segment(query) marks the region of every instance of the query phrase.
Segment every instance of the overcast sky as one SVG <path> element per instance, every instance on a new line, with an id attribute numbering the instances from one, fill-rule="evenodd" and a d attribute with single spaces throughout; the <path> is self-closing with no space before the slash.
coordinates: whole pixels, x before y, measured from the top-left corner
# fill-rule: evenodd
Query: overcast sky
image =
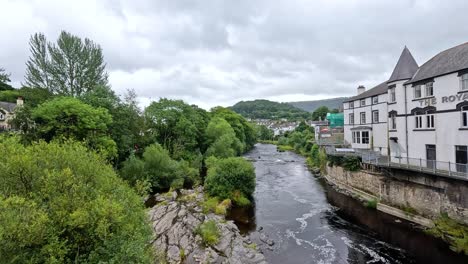
<path id="1" fill-rule="evenodd" d="M 358 85 L 362 84 L 369 88 L 388 79 L 404 46 L 408 47 L 420 65 L 440 51 L 468 41 L 468 3 L 463 0 L 292 0 L 165 0 L 73 0 L 0 0 L 1 11 L 0 22 L 0 66 L 11 72 L 13 85 L 17 86 L 24 80 L 25 64 L 29 55 L 28 42 L 30 35 L 41 31 L 51 40 L 55 40 L 63 29 L 81 37 L 87 37 L 102 45 L 112 88 L 120 95 L 128 88 L 136 89 L 142 106 L 161 97 L 176 98 L 207 108 L 218 105 L 228 106 L 238 101 L 262 98 L 278 101 L 300 101 L 354 95 Z"/>

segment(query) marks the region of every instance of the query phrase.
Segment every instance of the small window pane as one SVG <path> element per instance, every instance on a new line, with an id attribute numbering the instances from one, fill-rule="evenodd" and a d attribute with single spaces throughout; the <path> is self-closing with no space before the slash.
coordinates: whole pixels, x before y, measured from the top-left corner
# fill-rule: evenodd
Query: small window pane
<path id="1" fill-rule="evenodd" d="M 419 85 L 417 86 L 415 86 L 414 91 L 414 98 L 421 98 L 421 86 Z"/>

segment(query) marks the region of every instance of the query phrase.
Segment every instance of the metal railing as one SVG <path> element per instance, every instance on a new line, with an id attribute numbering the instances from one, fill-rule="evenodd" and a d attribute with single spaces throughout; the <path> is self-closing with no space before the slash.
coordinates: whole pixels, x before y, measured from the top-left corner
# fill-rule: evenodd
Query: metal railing
<path id="1" fill-rule="evenodd" d="M 395 156 L 389 156 L 361 155 L 363 163 L 371 164 L 373 165 L 385 167 L 400 168 L 409 170 L 422 172 L 431 174 L 444 176 L 456 178 L 462 178 L 468 180 L 468 164 L 462 164 L 458 163 L 446 162 L 434 160 L 428 160 L 420 158 L 399 157 Z"/>

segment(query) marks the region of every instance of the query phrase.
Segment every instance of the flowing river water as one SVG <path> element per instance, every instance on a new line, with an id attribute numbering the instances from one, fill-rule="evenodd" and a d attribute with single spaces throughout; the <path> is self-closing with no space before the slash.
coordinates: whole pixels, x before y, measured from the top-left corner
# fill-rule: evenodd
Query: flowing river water
<path id="1" fill-rule="evenodd" d="M 291 152 L 277 152 L 275 145 L 258 144 L 246 157 L 253 160 L 257 177 L 255 196 L 255 205 L 250 211 L 232 210 L 230 217 L 235 220 L 243 233 L 251 233 L 253 238 L 259 229 L 276 243 L 271 248 L 264 247 L 263 251 L 269 263 L 371 263 L 444 263 L 449 264 L 468 263 L 468 257 L 450 251 L 447 245 L 417 229 L 407 222 L 363 206 L 360 202 L 337 192 L 321 179 L 313 176 L 307 169 L 304 158 Z"/>

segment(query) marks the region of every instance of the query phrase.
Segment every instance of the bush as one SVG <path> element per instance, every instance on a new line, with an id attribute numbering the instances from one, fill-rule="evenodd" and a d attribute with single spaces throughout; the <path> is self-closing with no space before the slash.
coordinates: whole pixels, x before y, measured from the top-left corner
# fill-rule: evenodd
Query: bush
<path id="1" fill-rule="evenodd" d="M 203 243 L 207 246 L 212 246 L 217 244 L 219 240 L 220 236 L 220 233 L 215 221 L 214 220 L 210 220 L 205 222 L 195 229 L 195 233 L 201 236 Z"/>
<path id="2" fill-rule="evenodd" d="M 137 180 L 149 182 L 154 190 L 166 190 L 170 188 L 175 189 L 179 189 L 185 187 L 190 187 L 199 182 L 199 171 L 191 167 L 187 161 L 181 161 L 177 162 L 170 157 L 168 151 L 158 144 L 154 144 L 147 147 L 144 152 L 142 159 L 138 158 L 133 155 L 128 158 L 124 163 L 120 173 L 123 178 L 128 181 L 134 186 Z"/>
<path id="3" fill-rule="evenodd" d="M 378 201 L 375 199 L 371 199 L 373 200 L 368 200 L 365 205 L 367 208 L 376 209 L 377 207 Z"/>
<path id="4" fill-rule="evenodd" d="M 203 213 L 208 214 L 206 213 L 215 212 L 217 206 L 219 202 L 219 199 L 216 197 L 209 197 L 211 198 L 206 197 L 205 201 L 202 203 L 202 207 Z"/>
<path id="5" fill-rule="evenodd" d="M 207 161 L 208 170 L 205 182 L 205 189 L 210 196 L 218 197 L 221 199 L 229 199 L 236 201 L 233 196 L 236 191 L 240 192 L 241 195 L 247 197 L 251 197 L 255 189 L 255 170 L 251 163 L 242 158 L 236 157 L 237 158 L 218 159 Z"/>
<path id="6" fill-rule="evenodd" d="M 348 156 L 350 157 L 344 157 L 343 160 L 343 166 L 345 170 L 350 171 L 359 171 L 361 168 L 361 159 L 358 157 L 352 156 Z"/>
<path id="7" fill-rule="evenodd" d="M 151 263 L 151 248 L 148 246 L 151 238 L 151 233 L 140 197 L 117 176 L 112 167 L 105 162 L 101 156 L 89 151 L 84 145 L 69 140 L 64 144 L 39 142 L 26 147 L 22 145 L 14 138 L 0 138 L 0 151 L 3 155 L 0 165 L 0 254 L 3 263 Z"/>

